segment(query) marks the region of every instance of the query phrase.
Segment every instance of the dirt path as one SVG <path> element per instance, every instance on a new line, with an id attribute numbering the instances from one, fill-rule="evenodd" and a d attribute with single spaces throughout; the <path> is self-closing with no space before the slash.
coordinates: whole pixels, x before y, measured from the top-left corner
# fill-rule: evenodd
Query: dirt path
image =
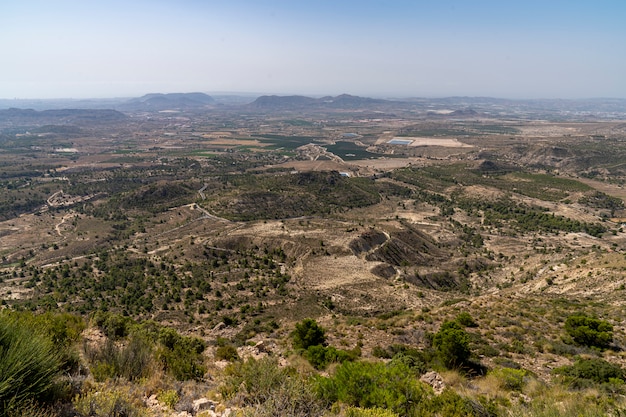
<path id="1" fill-rule="evenodd" d="M 184 206 L 189 208 L 192 210 L 197 210 L 203 213 L 204 214 L 203 218 L 206 218 L 218 221 L 226 222 L 227 223 L 231 223 L 231 221 L 227 219 L 216 216 L 212 214 L 205 209 L 194 203 Z"/>
<path id="2" fill-rule="evenodd" d="M 207 189 L 208 185 L 209 184 L 205 183 L 202 188 L 198 190 L 199 195 L 201 196 L 202 200 L 205 200 L 206 198 L 206 196 L 204 192 Z"/>
<path id="3" fill-rule="evenodd" d="M 48 206 L 53 207 L 59 204 L 55 204 L 54 199 L 61 195 L 63 195 L 63 190 L 61 190 L 54 193 L 48 198 L 46 202 L 47 202 Z"/>
<path id="4" fill-rule="evenodd" d="M 74 216 L 74 214 L 73 212 L 69 212 L 63 216 L 60 222 L 55 225 L 55 229 L 57 233 L 60 237 L 63 237 L 61 226 L 70 218 Z"/>

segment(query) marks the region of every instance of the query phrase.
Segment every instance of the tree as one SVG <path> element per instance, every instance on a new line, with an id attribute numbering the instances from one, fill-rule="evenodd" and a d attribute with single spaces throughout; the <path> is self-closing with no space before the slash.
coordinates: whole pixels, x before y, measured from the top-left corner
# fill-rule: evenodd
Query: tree
<path id="1" fill-rule="evenodd" d="M 315 320 L 308 318 L 295 325 L 295 329 L 292 333 L 293 345 L 294 349 L 306 349 L 310 346 L 322 345 L 323 346 L 326 344 L 325 331 L 321 326 L 319 326 Z"/>
<path id="2" fill-rule="evenodd" d="M 606 347 L 613 341 L 613 327 L 606 321 L 586 316 L 582 314 L 575 314 L 567 318 L 565 322 L 565 329 L 572 338 L 576 344 L 592 347 Z"/>
<path id="3" fill-rule="evenodd" d="M 467 362 L 470 356 L 469 340 L 469 336 L 465 330 L 456 322 L 452 321 L 447 321 L 442 324 L 439 331 L 435 335 L 433 339 L 433 346 L 446 367 L 453 368 L 460 366 Z"/>

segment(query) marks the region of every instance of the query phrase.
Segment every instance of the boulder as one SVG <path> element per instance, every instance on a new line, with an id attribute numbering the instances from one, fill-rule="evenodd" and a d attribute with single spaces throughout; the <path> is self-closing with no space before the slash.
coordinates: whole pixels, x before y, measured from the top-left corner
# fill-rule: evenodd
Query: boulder
<path id="1" fill-rule="evenodd" d="M 214 402 L 206 398 L 200 398 L 198 399 L 193 401 L 193 410 L 194 414 L 197 414 L 203 411 L 207 411 L 208 410 L 213 411 L 215 410 L 215 406 Z"/>
<path id="2" fill-rule="evenodd" d="M 445 383 L 442 377 L 437 372 L 431 371 L 422 376 L 419 380 L 426 383 L 432 387 L 436 395 L 438 395 L 442 393 L 446 387 Z"/>

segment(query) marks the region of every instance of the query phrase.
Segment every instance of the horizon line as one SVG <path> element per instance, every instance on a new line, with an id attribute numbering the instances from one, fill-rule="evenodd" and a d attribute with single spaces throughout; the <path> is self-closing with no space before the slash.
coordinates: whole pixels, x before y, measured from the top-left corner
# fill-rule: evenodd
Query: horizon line
<path id="1" fill-rule="evenodd" d="M 26 98 L 18 97 L 8 98 L 4 97 L 0 97 L 1 101 L 61 101 L 65 100 L 70 101 L 101 100 L 121 100 L 138 98 L 152 94 L 183 94 L 202 93 L 210 96 L 215 95 L 228 95 L 233 96 L 248 97 L 252 96 L 257 97 L 267 96 L 288 97 L 296 96 L 316 98 L 329 97 L 337 97 L 343 95 L 366 98 L 371 98 L 392 100 L 413 99 L 429 99 L 433 100 L 442 99 L 460 98 L 475 99 L 486 99 L 520 101 L 546 101 L 550 100 L 571 101 L 600 100 L 626 100 L 626 97 L 615 97 L 603 96 L 570 98 L 554 97 L 515 98 L 503 96 L 475 95 L 406 95 L 384 94 L 362 95 L 347 93 L 331 94 L 286 93 L 234 91 L 192 91 L 184 92 L 178 91 L 176 92 L 151 92 L 139 95 L 100 96 L 80 97 L 51 97 L 47 98 L 37 97 L 30 97 Z"/>

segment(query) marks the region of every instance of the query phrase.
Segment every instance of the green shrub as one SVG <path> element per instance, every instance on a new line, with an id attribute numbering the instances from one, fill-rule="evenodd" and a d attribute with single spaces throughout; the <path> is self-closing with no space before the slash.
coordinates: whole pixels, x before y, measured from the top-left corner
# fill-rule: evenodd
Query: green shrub
<path id="1" fill-rule="evenodd" d="M 95 361 L 90 368 L 91 373 L 95 381 L 99 382 L 103 382 L 108 379 L 117 377 L 115 364 L 104 361 Z"/>
<path id="2" fill-rule="evenodd" d="M 345 362 L 337 368 L 334 374 L 329 378 L 318 378 L 318 388 L 320 396 L 329 403 L 340 402 L 352 406 L 367 408 L 377 407 L 391 410 L 401 415 L 410 415 L 416 411 L 419 403 L 427 398 L 428 392 L 424 385 L 419 382 L 412 371 L 405 365 L 399 362 L 387 364 L 379 362 Z"/>
<path id="3" fill-rule="evenodd" d="M 311 346 L 321 345 L 325 345 L 326 341 L 325 334 L 325 330 L 320 326 L 319 326 L 315 320 L 308 318 L 301 321 L 303 322 L 296 323 L 295 328 L 291 335 L 293 340 L 293 347 L 296 349 L 306 349 Z"/>
<path id="4" fill-rule="evenodd" d="M 503 368 L 499 368 L 490 372 L 490 374 L 496 377 L 501 387 L 508 390 L 515 391 L 521 391 L 524 385 L 525 379 L 527 372 L 522 369 Z"/>
<path id="5" fill-rule="evenodd" d="M 141 400 L 135 398 L 129 390 L 115 387 L 117 388 L 106 388 L 98 390 L 89 391 L 76 398 L 73 403 L 76 411 L 85 416 L 94 417 L 148 417 L 147 410 L 142 407 Z"/>
<path id="6" fill-rule="evenodd" d="M 164 404 L 171 409 L 174 409 L 175 405 L 179 402 L 180 398 L 176 390 L 165 390 L 167 391 L 162 391 L 158 393 L 157 398 L 158 401 Z"/>
<path id="7" fill-rule="evenodd" d="M 137 336 L 133 336 L 124 344 L 119 345 L 110 339 L 102 346 L 95 348 L 86 347 L 85 350 L 86 355 L 91 364 L 91 371 L 96 381 L 101 382 L 109 378 L 119 377 L 123 377 L 129 380 L 135 380 L 149 376 L 152 369 L 153 357 L 153 347 L 148 341 L 141 337 Z"/>
<path id="8" fill-rule="evenodd" d="M 461 313 L 457 315 L 456 319 L 455 319 L 457 323 L 464 327 L 478 327 L 478 325 L 471 315 L 469 313 L 465 312 L 461 312 Z"/>
<path id="9" fill-rule="evenodd" d="M 565 329 L 572 338 L 575 343 L 586 346 L 603 348 L 608 346 L 613 341 L 613 327 L 606 321 L 597 319 L 580 314 L 576 314 L 568 317 L 565 323 Z"/>
<path id="10" fill-rule="evenodd" d="M 385 349 L 378 345 L 372 348 L 372 356 L 379 358 L 387 359 L 391 359 L 392 355 Z"/>
<path id="11" fill-rule="evenodd" d="M 51 409 L 42 406 L 34 402 L 29 402 L 24 403 L 20 404 L 19 409 L 7 410 L 8 414 L 6 415 L 9 417 L 57 417 L 57 413 L 56 413 Z M 4 415 L 1 413 L 0 411 L 0 415 Z"/>
<path id="12" fill-rule="evenodd" d="M 305 358 L 310 362 L 312 366 L 319 370 L 325 369 L 330 363 L 342 363 L 348 361 L 352 361 L 356 359 L 360 356 L 360 352 L 356 350 L 347 350 L 337 349 L 331 346 L 330 347 L 326 347 L 319 345 L 314 345 L 308 347 L 304 354 Z"/>
<path id="13" fill-rule="evenodd" d="M 451 390 L 446 390 L 440 395 L 435 396 L 430 388 L 418 381 L 414 373 L 402 363 L 392 361 L 388 364 L 377 362 L 351 362 L 345 363 L 338 367 L 332 378 L 318 378 L 318 388 L 320 396 L 330 403 L 337 402 L 351 406 L 346 410 L 346 416 L 388 416 L 453 417 L 479 416 L 483 417 L 491 415 L 482 405 L 463 397 Z"/>
<path id="14" fill-rule="evenodd" d="M 54 384 L 54 380 L 61 370 L 61 361 L 58 347 L 54 346 L 51 340 L 35 328 L 28 326 L 18 316 L 0 312 L 0 416 L 5 416 L 11 410 L 19 410 L 21 406 L 30 400 L 43 400 L 50 394 Z"/>
<path id="15" fill-rule="evenodd" d="M 598 383 L 608 383 L 612 380 L 620 380 L 624 382 L 626 375 L 625 371 L 618 364 L 613 364 L 601 358 L 592 358 L 586 359 L 578 358 L 573 365 L 560 367 L 553 370 L 557 374 L 562 375 L 571 379 L 580 379 L 589 380 Z"/>
<path id="16" fill-rule="evenodd" d="M 449 321 L 442 324 L 439 331 L 434 336 L 433 341 L 433 345 L 444 365 L 449 368 L 455 368 L 466 364 L 470 356 L 469 337 L 465 330 L 456 322 Z"/>
<path id="17" fill-rule="evenodd" d="M 441 395 L 435 396 L 419 405 L 420 412 L 417 414 L 421 417 L 437 417 L 441 416 L 450 417 L 481 417 L 494 416 L 495 414 L 486 410 L 484 406 L 476 402 L 461 396 L 451 389 L 446 389 Z"/>
<path id="18" fill-rule="evenodd" d="M 80 360 L 76 345 L 80 338 L 81 333 L 85 328 L 85 323 L 80 317 L 67 313 L 57 313 L 47 312 L 43 314 L 33 314 L 30 312 L 5 312 L 26 327 L 34 329 L 39 333 L 51 341 L 55 347 L 61 362 L 61 367 L 64 372 L 71 373 L 77 371 L 80 364 Z"/>
<path id="19" fill-rule="evenodd" d="M 220 391 L 223 397 L 235 402 L 244 407 L 244 415 L 259 417 L 290 416 L 322 416 L 325 410 L 322 402 L 317 397 L 314 387 L 309 381 L 289 367 L 280 367 L 276 359 L 267 357 L 259 360 L 251 358 L 244 362 L 236 362 L 225 368 L 226 379 L 220 387 Z"/>
<path id="20" fill-rule="evenodd" d="M 161 346 L 157 353 L 158 358 L 165 371 L 169 373 L 176 379 L 180 381 L 193 379 L 198 380 L 202 378 L 207 371 L 202 354 L 206 347 L 205 343 L 200 339 L 194 337 L 182 336 L 173 329 L 167 328 L 162 328 L 159 334 L 159 339 Z"/>
<path id="21" fill-rule="evenodd" d="M 243 362 L 238 362 L 228 365 L 225 370 L 226 381 L 220 388 L 223 397 L 227 398 L 231 398 L 240 393 L 244 404 L 249 405 L 260 401 L 264 401 L 270 398 L 273 390 L 280 386 L 284 380 L 290 376 L 290 368 L 280 368 L 276 359 L 267 357 L 259 360 L 251 358 Z M 239 392 L 242 387 L 246 388 L 244 393 Z"/>
<path id="22" fill-rule="evenodd" d="M 239 356 L 236 348 L 230 345 L 226 345 L 224 346 L 219 346 L 216 350 L 215 354 L 215 358 L 219 360 L 224 360 L 232 362 L 232 361 L 239 360 Z"/>
<path id="23" fill-rule="evenodd" d="M 255 417 L 297 416 L 318 417 L 324 416 L 326 410 L 323 403 L 319 400 L 311 384 L 306 380 L 298 376 L 291 376 L 283 381 L 283 383 L 275 388 L 271 396 L 266 401 L 253 403 L 244 409 L 244 416 Z"/>
<path id="24" fill-rule="evenodd" d="M 345 417 L 399 417 L 399 415 L 390 410 L 379 408 L 368 408 L 348 407 L 345 411 Z"/>
<path id="25" fill-rule="evenodd" d="M 108 313 L 99 312 L 95 314 L 93 319 L 96 325 L 111 339 L 117 340 L 126 337 L 129 333 L 132 322 L 131 318 L 120 315 Z"/>
<path id="26" fill-rule="evenodd" d="M 53 343 L 57 346 L 69 347 L 80 339 L 80 335 L 86 326 L 82 318 L 68 313 L 52 313 L 48 312 L 40 315 L 33 316 L 33 321 L 36 326 L 44 331 L 51 339 Z"/>
<path id="27" fill-rule="evenodd" d="M 400 362 L 407 366 L 414 372 L 418 375 L 421 375 L 427 372 L 428 366 L 425 360 L 423 355 L 415 355 L 413 352 L 409 351 L 407 352 L 400 352 L 393 356 L 392 362 Z"/>

